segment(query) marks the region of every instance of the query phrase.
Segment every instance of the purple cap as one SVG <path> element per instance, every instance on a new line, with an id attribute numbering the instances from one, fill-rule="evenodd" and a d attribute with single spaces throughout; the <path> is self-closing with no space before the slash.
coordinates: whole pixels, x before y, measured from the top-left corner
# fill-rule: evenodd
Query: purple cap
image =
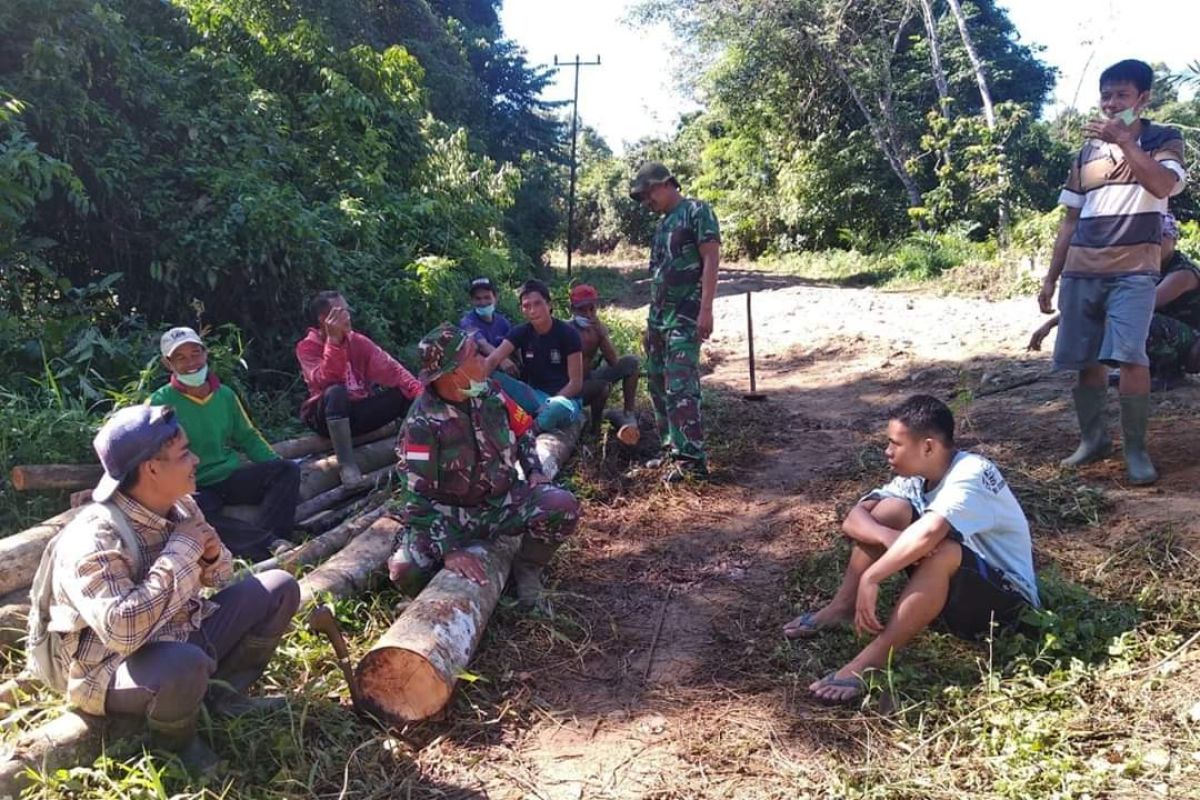
<path id="1" fill-rule="evenodd" d="M 138 405 L 120 409 L 107 420 L 94 438 L 93 445 L 105 473 L 93 491 L 91 496 L 95 502 L 104 502 L 111 498 L 120 483 L 142 463 L 159 452 L 163 446 L 180 432 L 179 424 L 171 407 Z"/>

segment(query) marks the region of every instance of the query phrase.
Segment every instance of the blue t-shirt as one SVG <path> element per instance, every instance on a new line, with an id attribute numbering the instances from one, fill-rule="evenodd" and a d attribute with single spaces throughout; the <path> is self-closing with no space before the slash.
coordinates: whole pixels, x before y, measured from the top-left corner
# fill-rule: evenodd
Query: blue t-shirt
<path id="1" fill-rule="evenodd" d="M 549 395 L 556 395 L 569 381 L 567 361 L 569 356 L 582 350 L 581 338 L 574 328 L 561 320 L 553 319 L 551 329 L 540 336 L 529 322 L 513 327 L 505 338 L 512 343 L 521 356 L 521 379 L 530 386 Z"/>
<path id="2" fill-rule="evenodd" d="M 498 312 L 494 313 L 492 318 L 489 322 L 473 311 L 467 312 L 460 321 L 459 327 L 473 335 L 477 340 L 481 339 L 496 348 L 505 339 L 512 327 L 506 317 Z"/>

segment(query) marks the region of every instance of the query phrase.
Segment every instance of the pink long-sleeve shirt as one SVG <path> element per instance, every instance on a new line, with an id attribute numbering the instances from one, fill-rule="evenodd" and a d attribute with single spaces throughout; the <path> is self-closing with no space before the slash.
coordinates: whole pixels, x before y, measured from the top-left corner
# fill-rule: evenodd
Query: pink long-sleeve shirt
<path id="1" fill-rule="evenodd" d="M 408 370 L 368 337 L 355 331 L 349 332 L 339 344 L 331 341 L 317 328 L 309 328 L 305 337 L 296 345 L 296 354 L 309 394 L 301 407 L 301 417 L 305 419 L 328 387 L 338 384 L 345 384 L 350 400 L 358 400 L 369 396 L 374 385 L 398 389 L 409 399 L 415 398 L 423 389 L 422 385 Z"/>

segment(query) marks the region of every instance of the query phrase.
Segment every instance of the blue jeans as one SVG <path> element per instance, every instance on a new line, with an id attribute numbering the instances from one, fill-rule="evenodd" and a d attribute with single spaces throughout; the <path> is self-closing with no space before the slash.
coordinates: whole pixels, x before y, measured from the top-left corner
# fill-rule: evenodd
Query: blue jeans
<path id="1" fill-rule="evenodd" d="M 553 397 L 524 383 L 498 370 L 492 376 L 500 383 L 504 392 L 526 411 L 536 417 L 537 432 L 553 431 L 569 425 L 577 420 L 582 414 L 582 405 L 578 398 Z"/>

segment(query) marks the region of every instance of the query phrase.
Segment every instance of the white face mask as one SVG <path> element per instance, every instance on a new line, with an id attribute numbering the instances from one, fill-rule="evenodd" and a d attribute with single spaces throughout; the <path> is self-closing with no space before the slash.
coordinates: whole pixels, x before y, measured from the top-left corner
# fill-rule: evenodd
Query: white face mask
<path id="1" fill-rule="evenodd" d="M 208 375 L 208 366 L 206 365 L 196 372 L 185 374 L 176 373 L 176 377 L 183 385 L 194 388 L 202 386 L 206 383 Z"/>

